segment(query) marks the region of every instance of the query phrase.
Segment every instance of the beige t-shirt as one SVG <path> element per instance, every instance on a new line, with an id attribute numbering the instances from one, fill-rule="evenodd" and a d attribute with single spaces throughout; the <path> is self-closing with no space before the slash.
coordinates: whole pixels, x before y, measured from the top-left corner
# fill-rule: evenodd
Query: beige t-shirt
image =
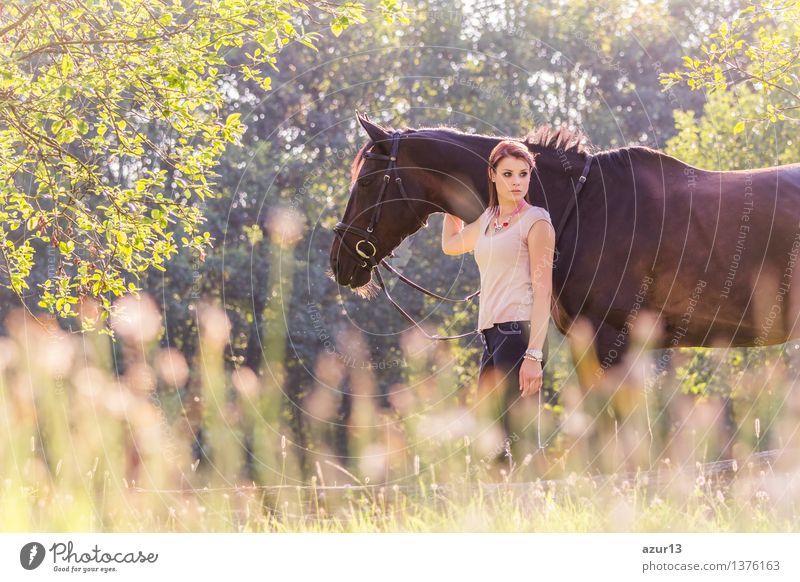
<path id="1" fill-rule="evenodd" d="M 488 329 L 496 323 L 525 320 L 530 321 L 533 297 L 527 236 L 533 224 L 540 220 L 546 220 L 552 225 L 549 213 L 543 207 L 529 206 L 512 219 L 512 223 L 498 233 L 494 233 L 494 223 L 492 211 L 488 207 L 479 218 L 481 222 L 479 237 L 474 248 L 474 256 L 479 268 L 481 282 L 480 286 L 478 330 Z"/>

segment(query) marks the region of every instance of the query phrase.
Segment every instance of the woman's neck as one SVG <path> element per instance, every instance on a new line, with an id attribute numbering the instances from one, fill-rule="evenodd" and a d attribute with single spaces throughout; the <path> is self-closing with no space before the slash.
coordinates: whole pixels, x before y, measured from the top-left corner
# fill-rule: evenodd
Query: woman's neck
<path id="1" fill-rule="evenodd" d="M 499 216 L 506 216 L 512 213 L 517 209 L 518 205 L 523 205 L 524 207 L 525 201 L 523 200 L 519 202 L 509 202 L 499 201 Z"/>

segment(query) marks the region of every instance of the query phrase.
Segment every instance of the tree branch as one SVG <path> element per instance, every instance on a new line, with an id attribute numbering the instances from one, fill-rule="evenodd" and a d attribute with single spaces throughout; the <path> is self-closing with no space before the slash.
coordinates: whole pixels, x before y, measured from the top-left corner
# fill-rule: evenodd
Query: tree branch
<path id="1" fill-rule="evenodd" d="M 115 45 L 140 44 L 152 41 L 161 40 L 165 40 L 171 37 L 183 33 L 193 25 L 194 19 L 184 26 L 164 34 L 146 37 L 105 39 L 90 39 L 67 41 L 52 42 L 37 48 L 26 54 L 17 57 L 17 60 L 25 60 L 43 52 L 54 53 L 59 53 L 63 51 L 55 49 L 65 48 L 69 46 L 86 46 L 110 44 Z"/>
<path id="2" fill-rule="evenodd" d="M 39 4 L 37 3 L 28 8 L 18 19 L 0 30 L 0 38 L 1 38 L 18 27 L 26 20 L 30 17 L 31 14 L 39 8 Z"/>

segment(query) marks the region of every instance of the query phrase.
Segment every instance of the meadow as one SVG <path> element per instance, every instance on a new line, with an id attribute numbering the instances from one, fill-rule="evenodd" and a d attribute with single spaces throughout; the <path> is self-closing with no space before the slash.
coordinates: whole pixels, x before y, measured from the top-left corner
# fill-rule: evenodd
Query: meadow
<path id="1" fill-rule="evenodd" d="M 546 371 L 560 394 L 552 403 L 538 398 L 517 401 L 509 412 L 516 430 L 504 441 L 498 426 L 497 399 L 471 382 L 459 386 L 449 343 L 429 343 L 419 334 L 407 332 L 401 343 L 408 382 L 390 387 L 390 409 L 379 405 L 379 366 L 354 366 L 333 354 L 321 354 L 315 369 L 316 387 L 300 404 L 306 416 L 306 438 L 301 445 L 286 421 L 286 408 L 292 406 L 279 382 L 281 359 L 271 358 L 267 374 L 257 375 L 246 367 L 229 370 L 224 361 L 228 326 L 224 311 L 210 303 L 199 305 L 200 344 L 196 360 L 188 363 L 178 351 L 158 346 L 162 320 L 153 298 L 143 295 L 122 299 L 112 323 L 116 340 L 102 333 L 71 333 L 18 309 L 7 317 L 8 336 L 0 338 L 0 471 L 0 528 L 4 531 L 207 532 L 447 532 L 453 531 L 564 532 L 658 531 L 721 532 L 799 531 L 798 423 L 800 399 L 786 345 L 771 349 L 775 360 L 727 366 L 730 349 L 678 350 L 668 372 L 654 373 L 657 351 L 647 350 L 649 316 L 634 328 L 635 347 L 620 369 L 607 374 L 592 356 L 590 330 L 579 325 L 574 338 L 556 345 Z M 349 456 L 337 455 L 331 436 L 345 384 L 352 390 L 352 409 L 346 429 Z M 706 386 L 694 391 L 699 358 L 713 357 L 715 382 L 733 388 L 733 399 Z M 579 389 L 578 376 L 598 381 L 589 393 Z M 726 410 L 734 416 L 736 430 L 724 429 Z M 581 364 L 573 370 L 568 356 L 577 355 Z M 358 337 L 349 344 L 358 355 Z"/>

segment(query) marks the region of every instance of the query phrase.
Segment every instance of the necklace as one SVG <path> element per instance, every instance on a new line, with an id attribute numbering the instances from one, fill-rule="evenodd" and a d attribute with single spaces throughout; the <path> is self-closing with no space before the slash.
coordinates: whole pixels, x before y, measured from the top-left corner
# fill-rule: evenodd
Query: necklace
<path id="1" fill-rule="evenodd" d="M 501 222 L 498 222 L 499 214 L 499 207 L 498 210 L 498 217 L 495 217 L 494 226 L 495 233 L 509 226 L 510 221 L 515 215 L 519 213 L 521 209 L 525 206 L 525 201 L 521 200 L 515 210 Z"/>

